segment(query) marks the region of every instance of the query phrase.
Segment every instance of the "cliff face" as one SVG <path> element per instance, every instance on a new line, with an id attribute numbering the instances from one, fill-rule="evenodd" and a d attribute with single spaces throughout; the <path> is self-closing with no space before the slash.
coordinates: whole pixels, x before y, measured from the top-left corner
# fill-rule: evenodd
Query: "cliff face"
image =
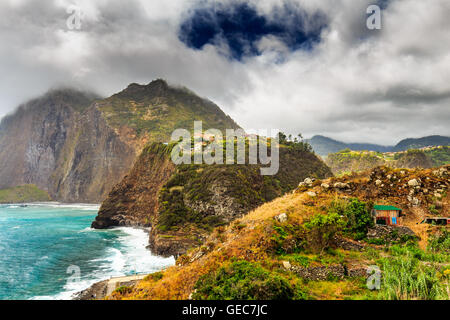
<path id="1" fill-rule="evenodd" d="M 48 191 L 53 199 L 66 202 L 97 202 L 106 196 L 112 186 L 121 179 L 128 169 L 133 163 L 135 155 L 135 150 L 122 141 L 118 135 L 106 123 L 94 102 L 96 96 L 72 90 L 59 90 L 50 92 L 41 98 L 33 100 L 19 108 L 16 113 L 3 119 L 0 126 L 0 189 L 25 184 L 35 184 L 40 188 Z"/>
<path id="2" fill-rule="evenodd" d="M 114 187 L 107 198 L 103 203 L 100 209 L 99 214 L 93 223 L 92 227 L 101 229 L 116 226 L 151 226 L 155 221 L 156 216 L 152 214 L 158 210 L 158 200 L 157 195 L 159 190 L 168 180 L 175 170 L 175 166 L 170 159 L 168 146 L 160 144 L 153 144 L 148 147 L 144 148 L 135 165 L 129 173 L 123 180 Z"/>
<path id="3" fill-rule="evenodd" d="M 4 118 L 0 125 L 0 189 L 13 187 L 26 184 L 35 184 L 41 189 L 48 191 L 54 200 L 65 202 L 101 202 L 130 169 L 146 143 L 150 141 L 168 142 L 172 131 L 178 128 L 192 128 L 194 120 L 203 120 L 205 130 L 209 128 L 240 128 L 235 122 L 221 111 L 219 107 L 187 90 L 172 87 L 162 80 L 157 80 L 147 85 L 133 84 L 121 92 L 103 100 L 95 95 L 68 89 L 52 91 L 19 107 L 14 114 Z"/>
<path id="4" fill-rule="evenodd" d="M 295 188 L 300 181 L 307 177 L 325 178 L 332 175 L 328 167 L 313 154 L 309 152 L 287 148 L 280 148 L 280 170 L 276 176 L 260 176 L 260 165 L 184 165 L 174 166 L 170 158 L 171 147 L 160 144 L 150 144 L 142 153 L 131 172 L 112 191 L 101 207 L 98 215 L 92 226 L 96 228 L 105 228 L 124 225 L 143 226 L 151 226 L 150 247 L 155 253 L 166 256 L 184 254 L 188 249 L 199 245 L 214 227 L 226 224 L 236 219 L 265 202 L 272 200 Z"/>

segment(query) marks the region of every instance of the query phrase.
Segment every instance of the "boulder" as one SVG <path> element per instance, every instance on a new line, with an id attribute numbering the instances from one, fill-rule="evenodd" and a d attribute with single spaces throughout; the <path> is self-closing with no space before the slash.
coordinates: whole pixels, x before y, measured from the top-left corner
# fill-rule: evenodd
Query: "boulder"
<path id="1" fill-rule="evenodd" d="M 415 187 L 420 186 L 420 184 L 418 180 L 417 179 L 413 179 L 408 181 L 408 185 L 411 187 Z"/>
<path id="2" fill-rule="evenodd" d="M 340 182 L 337 182 L 334 184 L 334 188 L 341 189 L 347 189 L 349 188 L 349 184 L 347 183 Z"/>
<path id="3" fill-rule="evenodd" d="M 283 261 L 282 264 L 285 269 L 289 270 L 291 269 L 291 265 L 290 262 L 286 261 Z"/>
<path id="4" fill-rule="evenodd" d="M 281 223 L 283 223 L 287 221 L 288 217 L 286 213 L 282 213 L 280 214 L 276 216 L 275 215 L 275 220 Z"/>

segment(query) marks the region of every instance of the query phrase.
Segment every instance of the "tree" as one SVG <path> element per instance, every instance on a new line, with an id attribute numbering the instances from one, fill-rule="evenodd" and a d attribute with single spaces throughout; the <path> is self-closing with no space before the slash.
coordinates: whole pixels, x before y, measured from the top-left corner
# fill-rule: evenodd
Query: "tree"
<path id="1" fill-rule="evenodd" d="M 284 132 L 279 132 L 278 135 L 279 143 L 282 144 L 287 142 L 287 138 L 286 134 L 282 133 Z"/>

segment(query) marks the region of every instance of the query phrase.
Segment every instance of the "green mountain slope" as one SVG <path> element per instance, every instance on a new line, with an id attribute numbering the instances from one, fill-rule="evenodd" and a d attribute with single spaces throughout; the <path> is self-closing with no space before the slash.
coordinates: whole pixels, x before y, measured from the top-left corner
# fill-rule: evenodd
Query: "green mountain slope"
<path id="1" fill-rule="evenodd" d="M 173 131 L 179 128 L 192 129 L 194 120 L 203 121 L 203 129 L 215 128 L 223 130 L 227 128 L 234 129 L 240 127 L 216 105 L 186 89 L 173 87 L 162 80 L 157 80 L 145 85 L 132 84 L 123 91 L 105 99 L 92 94 L 69 89 L 51 91 L 42 97 L 32 100 L 18 108 L 14 113 L 4 118 L 0 124 L 0 188 L 8 188 L 26 184 L 34 184 L 40 188 L 49 192 L 53 199 L 65 202 L 101 202 L 108 194 L 112 187 L 126 175 L 145 145 L 151 141 L 168 142 Z"/>
<path id="2" fill-rule="evenodd" d="M 406 151 L 383 153 L 368 151 L 354 151 L 347 149 L 328 155 L 325 162 L 331 169 L 333 173 L 337 175 L 346 174 L 353 172 L 359 172 L 374 168 L 382 165 L 394 168 L 430 168 L 450 164 L 450 147 L 443 146 L 432 147 L 421 149 L 411 149 Z"/>
<path id="3" fill-rule="evenodd" d="M 450 145 L 450 137 L 438 136 L 439 135 L 425 137 L 416 139 L 407 139 L 403 140 L 394 146 L 385 146 L 376 144 L 364 143 L 346 143 L 326 137 L 317 135 L 306 141 L 312 146 L 314 151 L 321 156 L 325 157 L 329 154 L 338 152 L 345 149 L 349 149 L 355 151 L 366 151 L 364 150 L 379 152 L 392 152 L 405 151 L 411 149 L 419 149 L 424 147 L 437 146 L 446 146 Z"/>
<path id="4" fill-rule="evenodd" d="M 393 149 L 393 151 L 405 151 L 409 149 L 419 149 L 424 147 L 437 146 L 450 146 L 450 137 L 435 135 L 433 136 L 431 136 L 415 139 L 407 139 L 403 140 L 396 145 Z"/>
<path id="5" fill-rule="evenodd" d="M 202 242 L 213 227 L 230 222 L 262 204 L 292 190 L 307 177 L 320 178 L 331 176 L 331 172 L 327 166 L 311 152 L 292 146 L 280 146 L 280 171 L 274 176 L 262 176 L 260 172 L 261 165 L 183 165 L 175 166 L 170 159 L 171 147 L 154 143 L 146 147 L 131 171 L 112 191 L 102 205 L 93 227 L 102 228 L 127 225 L 138 226 L 151 226 L 150 246 L 155 253 L 163 255 L 178 255 Z"/>

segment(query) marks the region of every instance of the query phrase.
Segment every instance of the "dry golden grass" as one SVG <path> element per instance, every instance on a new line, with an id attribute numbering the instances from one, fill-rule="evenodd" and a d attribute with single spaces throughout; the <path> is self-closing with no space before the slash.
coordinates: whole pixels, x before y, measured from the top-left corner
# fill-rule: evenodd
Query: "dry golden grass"
<path id="1" fill-rule="evenodd" d="M 331 191 L 323 191 L 319 185 L 309 190 L 316 193 L 317 197 L 312 197 L 305 193 L 291 193 L 263 205 L 225 227 L 216 228 L 202 247 L 191 250 L 188 254 L 179 258 L 176 266 L 166 269 L 163 278 L 159 280 L 147 279 L 142 281 L 129 293 L 122 295 L 116 294 L 109 298 L 116 299 L 142 299 L 163 300 L 188 299 L 194 288 L 195 284 L 200 277 L 220 267 L 233 259 L 242 259 L 252 262 L 257 262 L 270 269 L 279 265 L 280 261 L 270 253 L 271 241 L 273 230 L 274 217 L 282 213 L 287 213 L 290 222 L 301 224 L 306 218 L 318 213 L 325 213 L 333 200 L 340 198 L 359 197 L 363 200 L 370 200 L 372 186 L 368 185 L 368 178 L 360 173 L 346 178 L 346 182 L 352 182 L 358 185 L 357 190 L 350 194 Z M 312 298 L 321 299 L 339 299 L 357 297 L 365 298 L 365 294 L 372 295 L 362 289 L 356 280 L 332 282 L 327 281 L 309 282 L 308 286 Z M 427 203 L 418 208 L 414 209 L 404 206 L 407 217 L 404 222 L 421 237 L 420 246 L 425 249 L 429 226 L 417 224 L 424 215 Z M 398 194 L 394 196 L 373 199 L 381 203 L 396 203 L 401 198 Z M 432 173 L 429 169 L 424 171 L 408 171 L 408 175 L 423 176 Z M 360 255 L 354 257 L 355 262 L 363 262 L 364 257 Z M 444 209 L 448 208 L 448 195 L 443 199 Z M 331 178 L 326 182 L 331 185 L 337 178 Z"/>

